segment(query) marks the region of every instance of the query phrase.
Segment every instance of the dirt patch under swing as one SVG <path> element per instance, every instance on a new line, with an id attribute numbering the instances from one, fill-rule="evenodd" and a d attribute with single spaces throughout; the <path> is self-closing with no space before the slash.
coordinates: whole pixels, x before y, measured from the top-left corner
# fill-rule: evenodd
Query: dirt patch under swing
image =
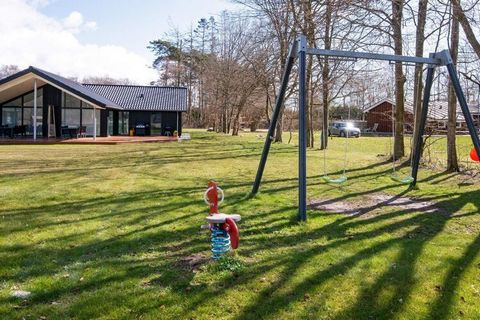
<path id="1" fill-rule="evenodd" d="M 385 207 L 397 207 L 407 211 L 421 211 L 425 213 L 431 213 L 441 211 L 434 202 L 405 196 L 394 196 L 382 193 L 375 193 L 361 198 L 357 198 L 349 200 L 341 199 L 317 199 L 310 201 L 310 208 L 324 211 L 330 213 L 343 213 L 350 216 L 363 215 L 368 214 Z"/>
<path id="2" fill-rule="evenodd" d="M 198 254 L 193 254 L 189 256 L 183 257 L 177 261 L 177 264 L 180 268 L 188 270 L 195 270 L 199 268 L 203 265 L 210 261 L 210 257 L 205 254 L 201 253 L 196 253 Z"/>

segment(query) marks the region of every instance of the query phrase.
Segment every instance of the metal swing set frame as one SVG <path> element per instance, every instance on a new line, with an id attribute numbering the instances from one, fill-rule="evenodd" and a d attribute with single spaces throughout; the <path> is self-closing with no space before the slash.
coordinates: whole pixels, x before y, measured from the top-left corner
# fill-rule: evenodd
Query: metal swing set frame
<path id="1" fill-rule="evenodd" d="M 480 154 L 480 140 L 471 114 L 469 109 L 453 62 L 449 50 L 432 53 L 427 57 L 419 57 L 336 50 L 327 50 L 308 47 L 305 35 L 300 35 L 291 45 L 285 64 L 282 78 L 270 124 L 251 194 L 254 195 L 258 193 L 266 163 L 281 109 L 283 107 L 286 91 L 294 63 L 298 58 L 298 86 L 299 140 L 298 144 L 299 152 L 298 177 L 298 219 L 306 222 L 307 196 L 306 154 L 307 148 L 306 108 L 307 104 L 306 69 L 306 56 L 311 55 L 336 59 L 347 59 L 354 60 L 361 59 L 385 61 L 427 65 L 427 75 L 424 88 L 421 116 L 419 120 L 419 128 L 416 138 L 417 143 L 414 147 L 411 176 L 413 180 L 410 184 L 411 188 L 416 185 L 421 153 L 424 142 L 423 138 L 427 119 L 429 104 L 435 69 L 442 66 L 446 67 L 451 81 L 454 87 L 455 93 L 466 121 L 467 127 L 477 154 Z"/>

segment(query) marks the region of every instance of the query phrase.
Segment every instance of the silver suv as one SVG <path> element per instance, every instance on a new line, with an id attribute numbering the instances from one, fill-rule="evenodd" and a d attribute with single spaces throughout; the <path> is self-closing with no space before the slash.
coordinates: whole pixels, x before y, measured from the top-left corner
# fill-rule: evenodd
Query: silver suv
<path id="1" fill-rule="evenodd" d="M 332 123 L 331 122 L 328 133 L 329 136 L 352 137 L 352 136 L 358 138 L 360 135 L 360 129 L 353 126 L 353 123 L 349 122 L 341 121 L 337 121 Z"/>

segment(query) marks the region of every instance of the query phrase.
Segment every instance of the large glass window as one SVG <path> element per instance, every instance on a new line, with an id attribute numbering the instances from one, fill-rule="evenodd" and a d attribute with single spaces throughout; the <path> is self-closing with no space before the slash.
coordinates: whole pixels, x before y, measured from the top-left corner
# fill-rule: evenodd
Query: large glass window
<path id="1" fill-rule="evenodd" d="M 109 111 L 108 114 L 108 119 L 107 134 L 109 135 L 113 135 L 113 111 Z"/>
<path id="2" fill-rule="evenodd" d="M 4 106 L 21 107 L 22 105 L 22 97 L 18 97 L 17 99 L 10 101 L 4 104 Z"/>
<path id="3" fill-rule="evenodd" d="M 33 108 L 23 108 L 23 125 L 27 126 L 26 127 L 26 134 L 28 135 L 32 135 L 33 133 Z"/>
<path id="4" fill-rule="evenodd" d="M 81 118 L 81 101 L 78 99 L 66 93 L 62 93 L 62 126 L 75 127 L 80 127 L 82 119 Z"/>
<path id="5" fill-rule="evenodd" d="M 2 109 L 2 125 L 7 125 L 12 126 L 21 125 L 22 123 L 22 108 L 4 107 Z"/>
<path id="6" fill-rule="evenodd" d="M 31 92 L 23 96 L 23 124 L 27 126 L 26 129 L 28 135 L 33 135 L 34 128 L 34 118 L 33 114 L 34 100 L 34 92 Z M 42 135 L 43 121 L 43 88 L 39 88 L 37 91 L 37 114 L 36 118 L 37 126 L 37 135 L 40 136 Z"/>
<path id="7" fill-rule="evenodd" d="M 80 109 L 63 109 L 62 120 L 62 125 L 65 126 L 76 127 L 80 126 Z"/>
<path id="8" fill-rule="evenodd" d="M 26 126 L 26 135 L 33 135 L 33 125 L 34 119 L 33 115 L 34 97 L 33 91 L 5 103 L 1 107 L 2 111 L 2 125 L 18 126 L 22 125 Z M 37 88 L 37 135 L 42 136 L 42 116 L 43 112 L 42 108 L 43 102 L 43 88 Z"/>
<path id="9" fill-rule="evenodd" d="M 66 126 L 77 127 L 84 126 L 86 130 L 86 135 L 90 136 L 94 136 L 94 131 L 93 106 L 85 103 L 74 97 L 66 93 L 62 94 L 62 125 Z M 98 137 L 100 134 L 100 110 L 96 110 L 96 133 Z"/>
<path id="10" fill-rule="evenodd" d="M 42 127 L 43 129 L 43 112 L 42 107 L 38 107 L 37 105 L 36 121 L 37 125 L 37 134 L 38 136 L 42 136 L 43 134 Z M 33 133 L 33 115 L 32 117 L 32 135 Z M 33 114 L 33 108 L 32 110 L 32 116 Z"/>
<path id="11" fill-rule="evenodd" d="M 90 136 L 94 136 L 94 117 L 93 119 L 94 114 L 93 113 L 94 109 L 92 108 L 83 108 L 82 111 L 82 125 L 86 127 L 86 134 Z M 100 135 L 100 110 L 96 109 L 95 111 L 96 119 L 96 136 Z"/>
<path id="12" fill-rule="evenodd" d="M 161 114 L 160 112 L 155 112 L 151 114 L 151 134 L 154 135 L 161 135 L 162 133 L 162 127 L 161 123 L 162 119 Z"/>
<path id="13" fill-rule="evenodd" d="M 81 101 L 75 97 L 72 96 L 68 94 L 64 94 L 64 102 L 63 106 L 66 108 L 80 108 L 81 106 Z"/>
<path id="14" fill-rule="evenodd" d="M 34 96 L 33 92 L 31 92 L 24 96 L 24 101 L 23 105 L 27 107 L 33 107 L 34 105 Z M 41 107 L 43 104 L 43 88 L 39 88 L 41 89 L 37 89 L 37 107 Z"/>
<path id="15" fill-rule="evenodd" d="M 119 112 L 119 135 L 127 135 L 129 134 L 128 129 L 129 131 L 129 112 Z"/>

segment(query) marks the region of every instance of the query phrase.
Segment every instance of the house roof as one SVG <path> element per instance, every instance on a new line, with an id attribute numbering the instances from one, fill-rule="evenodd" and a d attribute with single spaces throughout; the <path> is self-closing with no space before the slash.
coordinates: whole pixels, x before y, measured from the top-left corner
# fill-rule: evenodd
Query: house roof
<path id="1" fill-rule="evenodd" d="M 392 106 L 396 104 L 390 99 L 381 99 L 383 100 L 376 101 L 367 106 L 363 111 L 365 113 L 369 112 L 370 110 L 374 109 L 380 105 L 386 102 L 387 103 L 391 104 Z"/>
<path id="2" fill-rule="evenodd" d="M 116 103 L 126 110 L 151 111 L 177 111 L 182 112 L 187 111 L 187 89 L 184 87 L 171 87 L 149 86 L 118 85 L 83 84 L 83 86 Z"/>
<path id="3" fill-rule="evenodd" d="M 32 90 L 34 80 L 37 80 L 37 85 L 50 84 L 86 102 L 102 108 L 109 108 L 121 110 L 156 111 L 175 111 L 182 112 L 187 111 L 187 89 L 183 87 L 138 86 L 134 85 L 113 85 L 81 84 L 71 80 L 35 67 L 30 66 L 29 68 L 0 80 L 0 103 L 7 101 L 25 92 Z"/>
<path id="4" fill-rule="evenodd" d="M 431 101 L 429 105 L 428 119 L 433 120 L 440 121 L 448 119 L 448 101 Z M 388 103 L 395 107 L 395 103 L 389 99 L 383 99 L 368 106 L 364 111 L 364 113 L 368 112 L 374 109 L 383 103 Z M 405 111 L 411 114 L 415 113 L 414 112 L 413 103 L 406 101 L 405 104 Z M 465 121 L 465 119 L 462 111 L 460 105 L 457 104 L 457 120 L 461 121 Z M 471 113 L 475 115 L 480 115 L 479 105 L 470 105 L 469 108 Z"/>
<path id="5" fill-rule="evenodd" d="M 115 109 L 123 109 L 118 104 L 100 95 L 86 87 L 76 82 L 55 74 L 46 71 L 32 66 L 30 67 L 10 76 L 0 80 L 0 91 L 2 90 L 2 86 L 11 83 L 15 80 L 23 78 L 27 82 L 32 80 L 32 75 L 37 76 L 34 78 L 39 78 L 45 82 L 57 87 L 85 101 L 100 107 L 107 107 Z"/>

